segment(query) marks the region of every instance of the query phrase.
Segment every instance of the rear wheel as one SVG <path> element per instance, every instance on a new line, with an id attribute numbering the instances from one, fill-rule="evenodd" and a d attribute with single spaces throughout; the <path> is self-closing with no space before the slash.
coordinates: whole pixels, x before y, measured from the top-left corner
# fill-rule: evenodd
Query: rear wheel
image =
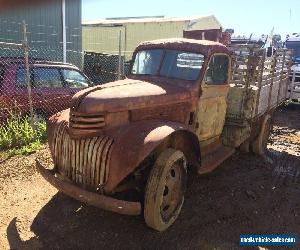
<path id="1" fill-rule="evenodd" d="M 144 215 L 146 224 L 152 228 L 159 231 L 163 231 L 173 224 L 180 212 L 184 201 L 184 194 L 186 186 L 187 171 L 186 168 L 186 160 L 182 152 L 169 147 L 161 153 L 157 159 L 150 173 L 146 186 L 144 208 Z"/>
<path id="2" fill-rule="evenodd" d="M 272 127 L 272 117 L 269 113 L 268 115 L 266 115 L 263 121 L 260 132 L 258 136 L 252 143 L 252 151 L 256 154 L 260 155 L 264 155 L 267 145 L 268 140 Z"/>

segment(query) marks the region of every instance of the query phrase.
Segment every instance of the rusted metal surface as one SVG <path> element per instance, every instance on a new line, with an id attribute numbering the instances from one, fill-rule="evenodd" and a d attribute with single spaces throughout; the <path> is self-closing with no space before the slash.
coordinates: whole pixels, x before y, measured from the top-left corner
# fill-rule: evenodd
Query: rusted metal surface
<path id="1" fill-rule="evenodd" d="M 222 30 L 220 29 L 210 29 L 208 30 L 199 30 L 183 31 L 183 36 L 184 38 L 202 40 L 208 40 L 212 41 L 219 42 L 227 46 L 230 45 L 231 41 L 231 34 L 227 32 L 222 32 Z"/>
<path id="2" fill-rule="evenodd" d="M 151 77 L 130 75 L 127 79 L 86 89 L 75 94 L 72 101 L 70 110 L 50 119 L 49 124 L 49 144 L 57 167 L 62 174 L 76 183 L 83 184 L 94 189 L 101 185 L 106 193 L 112 192 L 122 180 L 135 170 L 148 155 L 160 147 L 172 146 L 184 152 L 189 161 L 199 166 L 200 160 L 200 146 L 197 136 L 197 119 L 202 116 L 210 116 L 204 109 L 199 113 L 198 100 L 202 92 L 200 85 L 204 75 L 207 62 L 213 53 L 229 54 L 228 49 L 222 44 L 210 41 L 201 41 L 186 39 L 169 39 L 142 43 L 136 50 L 135 55 L 138 50 L 156 48 L 166 48 L 197 52 L 203 54 L 206 59 L 198 79 L 194 82 L 155 76 Z M 103 138 L 110 138 L 114 141 L 114 145 L 111 149 L 110 161 L 104 170 L 94 158 L 102 146 L 90 146 L 103 140 Z M 105 178 L 101 180 L 101 170 L 105 172 Z M 60 133 L 53 132 L 57 127 L 61 127 Z M 215 93 L 223 88 L 219 87 L 211 93 Z M 100 176 L 96 179 L 98 168 Z M 95 176 L 89 173 L 95 171 Z M 226 96 L 226 90 L 222 96 Z M 218 127 L 216 134 L 220 132 Z"/>
<path id="3" fill-rule="evenodd" d="M 127 110 L 131 110 L 146 107 L 150 107 L 168 104 L 168 103 L 173 104 L 177 102 L 191 99 L 192 95 L 188 89 L 176 85 L 172 85 L 142 81 L 140 80 L 126 79 L 125 80 L 115 81 L 113 85 L 107 84 L 102 85 L 102 88 L 95 87 L 94 89 L 88 89 L 86 95 L 86 91 L 81 91 L 73 97 L 71 110 L 78 113 L 93 114 L 98 114 L 105 111 L 116 112 Z M 77 104 L 79 99 L 81 99 L 80 104 Z"/>
<path id="4" fill-rule="evenodd" d="M 230 56 L 231 52 L 222 44 L 206 40 L 200 41 L 189 39 L 168 39 L 142 43 L 137 48 L 133 56 L 140 50 L 162 48 L 201 53 L 204 57 L 204 61 L 198 77 L 195 81 L 182 80 L 154 75 L 129 75 L 127 79 L 105 84 L 80 91 L 72 99 L 70 110 L 66 110 L 50 118 L 48 125 L 49 144 L 56 168 L 60 175 L 83 188 L 106 194 L 112 194 L 140 169 L 140 164 L 147 160 L 149 156 L 156 156 L 164 149 L 170 147 L 183 152 L 189 164 L 197 166 L 200 174 L 211 171 L 234 152 L 234 148 L 222 146 L 221 134 L 224 127 L 227 103 L 227 95 L 229 88 L 229 81 L 219 84 L 208 85 L 204 79 L 209 62 L 213 55 Z M 254 65 L 258 65 L 259 59 L 251 54 L 247 61 L 242 61 L 248 68 L 241 68 L 242 74 L 247 73 L 243 80 L 246 95 L 250 84 L 258 78 Z M 243 129 L 234 133 L 230 131 L 227 133 L 235 136 L 233 146 L 237 147 L 247 136 L 255 137 L 259 131 L 261 118 L 250 123 L 251 132 L 246 128 L 246 137 Z M 253 114 L 256 110 L 256 103 L 254 103 Z M 237 81 L 233 76 L 231 80 Z M 234 69 L 239 73 L 239 68 Z M 246 100 L 242 99 L 241 104 Z"/>
<path id="5" fill-rule="evenodd" d="M 164 48 L 180 50 L 185 51 L 196 52 L 201 53 L 206 56 L 210 56 L 213 53 L 224 53 L 228 54 L 228 48 L 224 45 L 220 43 L 212 41 L 206 40 L 184 39 L 186 38 L 173 38 L 171 39 L 164 39 L 156 40 L 148 42 L 141 43 L 137 48 L 135 52 L 139 50 L 149 49 L 154 48 Z"/>
<path id="6" fill-rule="evenodd" d="M 111 153 L 113 144 L 113 139 L 107 136 L 100 136 L 87 139 L 73 139 L 68 135 L 66 123 L 62 122 L 56 129 L 54 138 L 54 164 L 57 170 L 73 182 L 96 191 L 101 191 L 108 177 Z"/>
<path id="7" fill-rule="evenodd" d="M 129 174 L 134 171 L 145 158 L 159 146 L 166 147 L 172 147 L 184 152 L 189 161 L 196 161 L 191 154 L 196 155 L 199 159 L 200 155 L 200 150 L 199 143 L 196 136 L 192 132 L 188 132 L 188 128 L 179 123 L 156 120 L 147 120 L 133 123 L 125 127 L 118 131 L 110 131 L 110 134 L 116 136 L 114 142 L 114 147 L 111 158 L 110 169 L 108 180 L 104 188 L 106 192 L 110 192 Z M 187 134 L 180 134 L 181 131 Z"/>
<path id="8" fill-rule="evenodd" d="M 141 214 L 141 204 L 138 202 L 132 202 L 120 200 L 109 197 L 91 192 L 89 192 L 70 183 L 65 181 L 60 180 L 59 178 L 55 176 L 55 172 L 51 171 L 52 170 L 45 169 L 41 162 L 38 159 L 36 162 L 37 169 L 40 174 L 52 185 L 59 190 L 72 197 L 75 199 L 93 206 L 110 211 L 122 214 L 131 215 L 137 215 Z"/>

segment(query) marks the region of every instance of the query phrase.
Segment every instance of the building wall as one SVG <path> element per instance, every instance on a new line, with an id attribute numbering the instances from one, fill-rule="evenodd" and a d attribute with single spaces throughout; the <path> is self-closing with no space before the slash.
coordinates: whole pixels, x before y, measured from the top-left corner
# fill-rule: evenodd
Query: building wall
<path id="1" fill-rule="evenodd" d="M 66 16 L 67 36 L 66 34 L 67 42 L 67 61 L 71 62 L 81 67 L 82 65 L 82 32 L 81 21 L 82 13 L 81 0 L 66 0 Z"/>
<path id="2" fill-rule="evenodd" d="M 82 31 L 82 37 L 83 51 L 99 52 L 104 53 L 117 55 L 119 52 L 119 33 L 121 30 L 121 45 L 123 52 L 125 48 L 125 26 L 105 27 L 87 26 L 83 26 Z"/>
<path id="3" fill-rule="evenodd" d="M 131 22 L 119 20 L 119 22 L 106 20 L 102 22 L 92 24 L 92 23 L 83 24 L 82 29 L 82 45 L 84 51 L 90 51 L 113 54 L 118 54 L 118 48 L 119 44 L 118 39 L 118 34 L 121 29 L 122 33 L 122 54 L 125 55 L 125 60 L 130 60 L 134 50 L 139 43 L 144 41 L 158 39 L 179 37 L 183 37 L 183 30 L 191 30 L 220 29 L 221 26 L 217 19 L 213 16 L 209 16 L 207 17 L 203 17 L 192 19 L 169 21 L 144 21 L 138 20 Z"/>
<path id="4" fill-rule="evenodd" d="M 132 56 L 132 53 L 139 43 L 142 42 L 155 39 L 171 38 L 178 37 L 183 37 L 183 30 L 186 26 L 186 22 L 181 21 L 177 22 L 151 23 L 131 23 L 126 26 L 126 40 L 125 44 L 126 48 L 125 47 L 126 52 L 125 54 L 126 60 Z"/>
<path id="5" fill-rule="evenodd" d="M 182 37 L 182 32 L 186 22 L 170 22 L 158 23 L 140 22 L 138 23 L 129 23 L 121 25 L 108 27 L 106 26 L 101 26 L 83 25 L 82 30 L 82 39 L 83 51 L 91 51 L 112 54 L 118 54 L 119 46 L 119 33 L 121 30 L 121 43 L 122 55 L 125 55 L 126 60 L 130 60 L 133 52 L 136 47 L 139 43 L 144 41 L 163 38 Z"/>
<path id="6" fill-rule="evenodd" d="M 47 0 L 45 3 L 19 9 L 11 10 L 0 14 L 0 42 L 22 43 L 23 38 L 21 22 L 25 20 L 27 27 L 27 36 L 30 48 L 31 48 L 31 56 L 36 57 L 61 61 L 63 59 L 62 42 L 62 0 Z M 82 41 L 81 26 L 81 0 L 66 0 L 66 15 L 67 37 L 67 61 L 81 64 L 80 53 L 73 53 L 70 51 L 77 51 L 81 52 Z"/>

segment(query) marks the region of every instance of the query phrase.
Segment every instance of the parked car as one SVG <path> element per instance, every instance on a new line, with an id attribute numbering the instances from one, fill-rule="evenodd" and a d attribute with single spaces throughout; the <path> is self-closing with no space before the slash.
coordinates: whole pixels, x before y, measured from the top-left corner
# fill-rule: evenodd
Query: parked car
<path id="1" fill-rule="evenodd" d="M 69 107 L 72 96 L 78 91 L 89 86 L 90 81 L 79 69 L 79 68 L 71 64 L 30 59 L 29 61 L 30 69 L 30 77 L 33 108 L 36 115 L 47 117 L 59 111 Z M 26 79 L 26 70 L 24 62 L 24 58 L 9 57 L 3 58 L 0 57 L 0 121 L 5 121 L 9 112 L 13 110 L 24 115 L 29 113 L 29 100 L 28 89 Z"/>

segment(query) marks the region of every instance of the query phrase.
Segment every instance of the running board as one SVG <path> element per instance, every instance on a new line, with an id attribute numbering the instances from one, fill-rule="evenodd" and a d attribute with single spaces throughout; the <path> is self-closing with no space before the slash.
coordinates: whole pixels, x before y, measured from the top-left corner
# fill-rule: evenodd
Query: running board
<path id="1" fill-rule="evenodd" d="M 206 155 L 205 155 L 201 161 L 201 165 L 198 170 L 198 174 L 204 174 L 208 173 L 212 171 L 216 168 L 224 161 L 232 155 L 235 151 L 235 149 L 230 147 L 226 147 L 222 145 L 221 146 L 217 148 L 217 149 Z"/>

